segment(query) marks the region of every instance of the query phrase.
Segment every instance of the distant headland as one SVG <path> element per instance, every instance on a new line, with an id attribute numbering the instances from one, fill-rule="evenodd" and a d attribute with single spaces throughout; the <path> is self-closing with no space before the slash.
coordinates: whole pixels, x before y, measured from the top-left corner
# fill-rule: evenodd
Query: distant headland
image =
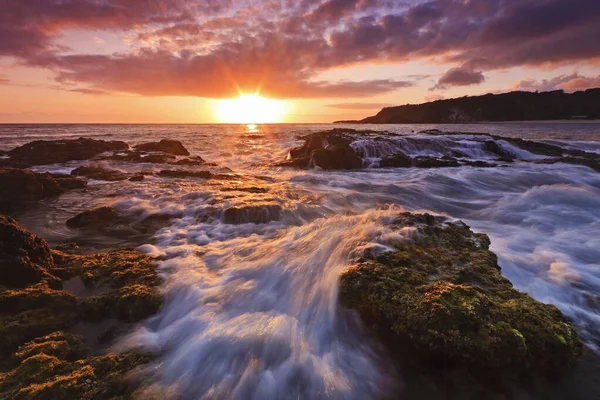
<path id="1" fill-rule="evenodd" d="M 384 124 L 405 123 L 455 123 L 478 122 L 522 121 L 555 120 L 600 119 L 600 87 L 572 93 L 566 93 L 561 90 L 545 92 L 532 92 L 518 91 L 502 94 L 488 94 L 480 96 L 467 96 L 459 98 L 441 100 L 415 105 L 410 104 L 384 108 L 376 115 L 360 120 L 335 121 L 338 123 Z"/>

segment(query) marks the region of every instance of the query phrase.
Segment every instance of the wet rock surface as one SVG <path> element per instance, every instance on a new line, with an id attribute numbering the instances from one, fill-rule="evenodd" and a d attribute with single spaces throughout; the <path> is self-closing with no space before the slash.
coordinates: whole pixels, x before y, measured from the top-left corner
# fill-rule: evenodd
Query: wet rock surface
<path id="1" fill-rule="evenodd" d="M 415 353 L 437 363 L 508 372 L 559 371 L 572 364 L 582 352 L 582 346 L 574 329 L 556 307 L 538 302 L 513 288 L 511 283 L 501 275 L 496 256 L 489 249 L 489 240 L 486 235 L 473 233 L 465 224 L 450 221 L 443 217 L 405 213 L 400 215 L 393 224 L 394 229 L 413 229 L 412 240 L 396 243 L 393 250 L 379 255 L 367 254 L 356 264 L 342 273 L 340 285 L 340 301 L 345 307 L 358 310 L 365 323 L 386 338 L 392 349 L 404 343 Z"/>
<path id="2" fill-rule="evenodd" d="M 15 287 L 20 288 L 45 281 L 49 282 L 50 285 L 55 287 L 60 285 L 58 278 L 49 273 L 47 267 L 53 267 L 53 260 L 51 256 L 50 249 L 46 242 L 37 236 L 28 232 L 18 225 L 14 219 L 0 214 L 0 284 L 9 287 Z"/>
<path id="3" fill-rule="evenodd" d="M 28 170 L 17 169 L 8 167 L 0 167 L 0 212 L 4 209 L 17 208 L 24 205 L 23 202 L 40 200 L 57 196 L 69 190 L 83 188 L 86 186 L 86 181 L 66 175 L 39 173 Z"/>
<path id="4" fill-rule="evenodd" d="M 185 148 L 181 142 L 176 140 L 163 139 L 158 142 L 153 142 L 140 144 L 133 147 L 137 150 L 151 152 L 161 152 L 174 155 L 188 156 L 190 155 L 189 151 Z"/>
<path id="5" fill-rule="evenodd" d="M 201 171 L 179 170 L 163 170 L 158 173 L 158 176 L 162 177 L 171 178 L 194 178 L 209 179 L 215 176 L 209 171 Z"/>
<path id="6" fill-rule="evenodd" d="M 231 207 L 226 209 L 223 213 L 222 219 L 225 224 L 234 224 L 236 225 L 249 223 L 258 224 L 262 224 L 281 219 L 283 212 L 283 208 L 277 204 L 264 204 L 260 205 L 251 205 Z"/>
<path id="7" fill-rule="evenodd" d="M 106 152 L 127 150 L 129 147 L 127 143 L 120 141 L 108 141 L 82 138 L 71 140 L 41 141 L 35 141 L 16 148 L 8 152 L 11 161 L 26 163 L 30 165 L 41 165 L 59 163 L 76 160 L 87 160 Z"/>
<path id="8" fill-rule="evenodd" d="M 544 142 L 479 133 L 445 132 L 436 129 L 421 131 L 419 135 L 450 137 L 463 136 L 479 149 L 473 147 L 466 152 L 462 149 L 453 148 L 452 145 L 461 147 L 460 141 L 450 142 L 446 139 L 433 140 L 407 135 L 396 135 L 384 131 L 380 132 L 366 131 L 339 128 L 328 131 L 314 133 L 304 137 L 304 145 L 289 151 L 288 160 L 274 165 L 278 167 L 309 168 L 317 167 L 327 170 L 371 168 L 453 168 L 465 166 L 488 168 L 506 165 L 515 162 L 546 164 L 564 163 L 585 166 L 600 172 L 600 154 L 560 146 Z M 530 153 L 530 158 L 518 158 L 515 148 Z M 403 151 L 399 148 L 405 148 L 414 152 Z M 378 159 L 375 163 L 372 159 Z"/>
<path id="9" fill-rule="evenodd" d="M 78 324 L 116 319 L 122 325 L 142 320 L 157 312 L 163 302 L 158 287 L 161 282 L 153 259 L 132 250 L 118 250 L 106 253 L 85 255 L 68 253 L 58 250 L 51 250 L 44 240 L 26 231 L 10 218 L 0 215 L 0 263 L 0 334 L 3 339 L 0 344 L 1 367 L 0 378 L 0 398 L 23 399 L 52 399 L 83 398 L 87 399 L 130 398 L 136 387 L 136 382 L 130 378 L 130 372 L 151 360 L 151 356 L 134 350 L 119 354 L 92 350 L 84 338 L 68 333 Z M 81 298 L 62 290 L 58 278 L 67 280 L 76 277 L 88 288 L 103 288 L 98 295 Z M 103 331 L 97 331 L 98 340 L 107 335 Z"/>
<path id="10" fill-rule="evenodd" d="M 89 166 L 85 166 L 77 168 L 71 172 L 71 175 L 76 176 L 80 176 L 92 179 L 106 181 L 121 181 L 127 179 L 127 175 L 121 172 L 116 170 L 106 169 L 101 167 Z"/>
<path id="11" fill-rule="evenodd" d="M 304 168 L 311 167 L 319 167 L 325 170 L 354 169 L 362 168 L 363 164 L 362 160 L 350 146 L 352 139 L 346 135 L 347 130 L 334 129 L 334 130 L 312 134 L 305 138 L 304 146 L 290 150 L 289 154 L 290 160 L 279 164 L 279 166 L 288 166 Z"/>

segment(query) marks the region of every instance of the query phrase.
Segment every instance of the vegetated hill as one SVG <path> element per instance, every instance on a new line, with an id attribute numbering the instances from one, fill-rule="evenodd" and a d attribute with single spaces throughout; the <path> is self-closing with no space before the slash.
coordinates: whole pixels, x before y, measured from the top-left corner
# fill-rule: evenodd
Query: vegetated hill
<path id="1" fill-rule="evenodd" d="M 600 87 L 570 94 L 561 90 L 539 93 L 518 91 L 502 94 L 490 94 L 435 101 L 417 105 L 407 105 L 383 108 L 377 115 L 353 122 L 358 123 L 388 124 L 393 123 L 453 123 L 487 121 L 521 121 L 544 120 L 595 119 L 600 119 Z"/>

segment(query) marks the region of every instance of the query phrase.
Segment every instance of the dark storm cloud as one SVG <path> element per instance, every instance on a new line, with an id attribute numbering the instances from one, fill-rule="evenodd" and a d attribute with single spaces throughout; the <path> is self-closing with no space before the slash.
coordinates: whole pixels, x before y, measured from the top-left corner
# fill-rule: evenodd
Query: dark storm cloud
<path id="1" fill-rule="evenodd" d="M 355 82 L 314 82 L 318 74 L 329 69 L 364 62 L 398 61 L 431 58 L 456 64 L 438 82 L 437 88 L 459 85 L 474 85 L 484 81 L 484 73 L 489 70 L 518 66 L 560 65 L 600 57 L 600 0 L 442 0 L 420 1 L 354 0 L 248 1 L 242 6 L 234 1 L 134 0 L 4 0 L 0 6 L 0 55 L 12 56 L 29 65 L 53 69 L 59 81 L 84 85 L 84 90 L 104 90 L 136 93 L 144 95 L 189 95 L 209 97 L 225 97 L 237 94 L 238 90 L 251 91 L 261 89 L 262 93 L 278 97 L 323 97 L 368 96 L 408 86 L 410 82 L 391 80 Z M 65 55 L 64 49 L 56 47 L 56 38 L 67 28 L 125 31 L 137 39 L 135 49 L 125 53 L 108 55 Z"/>

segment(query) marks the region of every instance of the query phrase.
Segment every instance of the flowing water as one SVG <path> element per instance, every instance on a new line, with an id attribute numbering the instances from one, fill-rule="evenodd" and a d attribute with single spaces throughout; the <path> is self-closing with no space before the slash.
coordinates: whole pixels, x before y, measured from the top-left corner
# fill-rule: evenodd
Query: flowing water
<path id="1" fill-rule="evenodd" d="M 131 144 L 163 138 L 179 139 L 192 153 L 217 164 L 212 172 L 234 172 L 234 177 L 225 181 L 196 179 L 176 180 L 153 177 L 141 182 L 91 183 L 87 194 L 67 194 L 22 217 L 21 223 L 56 244 L 75 235 L 64 226 L 65 219 L 84 209 L 107 203 L 130 215 L 142 216 L 159 213 L 174 218 L 140 249 L 161 258 L 166 303 L 161 312 L 146 323 L 129 339 L 161 354 L 150 372 L 155 392 L 186 398 L 327 398 L 359 399 L 376 398 L 399 389 L 404 380 L 386 361 L 378 344 L 368 338 L 355 314 L 337 307 L 337 277 L 363 248 L 374 247 L 385 249 L 388 244 L 409 238 L 412 231 L 390 232 L 385 224 L 402 210 L 434 212 L 461 219 L 476 231 L 489 234 L 504 275 L 518 288 L 540 301 L 554 304 L 575 323 L 588 348 L 597 352 L 600 339 L 600 174 L 586 167 L 565 164 L 541 165 L 518 161 L 540 158 L 499 139 L 496 143 L 517 155 L 519 160 L 509 166 L 420 169 L 370 168 L 358 171 L 290 170 L 271 166 L 285 158 L 288 150 L 302 143 L 299 136 L 333 127 L 328 125 L 219 126 L 204 125 L 56 125 L 0 126 L 0 151 L 34 140 L 85 137 L 125 141 Z M 415 133 L 425 129 L 460 132 L 480 132 L 545 141 L 565 147 L 600 153 L 600 123 L 543 123 L 430 126 L 399 125 L 367 127 L 402 134 L 388 141 L 374 139 L 354 142 L 352 146 L 374 168 L 381 157 L 401 150 L 410 155 L 463 155 L 488 162 L 493 159 L 476 135 L 431 135 Z M 107 166 L 125 171 L 160 170 L 165 166 L 103 162 Z M 35 169 L 68 173 L 83 162 L 73 162 L 62 165 L 41 166 Z M 232 220 L 227 209 L 241 209 Z"/>

